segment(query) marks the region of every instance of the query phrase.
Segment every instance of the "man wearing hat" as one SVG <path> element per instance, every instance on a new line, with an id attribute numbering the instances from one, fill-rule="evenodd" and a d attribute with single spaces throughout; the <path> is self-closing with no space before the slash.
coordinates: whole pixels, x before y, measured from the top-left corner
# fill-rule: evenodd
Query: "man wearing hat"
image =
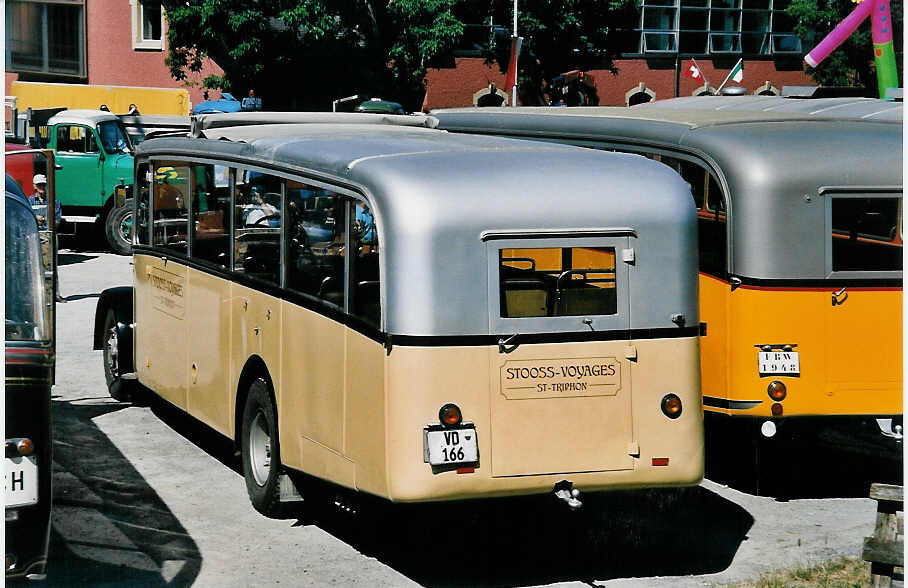
<path id="1" fill-rule="evenodd" d="M 44 229 L 47 227 L 46 216 L 47 218 L 47 197 L 46 188 L 47 180 L 45 175 L 41 174 L 36 174 L 33 178 L 33 184 L 35 188 L 35 192 L 28 198 L 38 222 L 39 228 Z M 61 207 L 59 201 L 55 199 L 55 219 L 58 224 L 62 218 Z"/>
<path id="2" fill-rule="evenodd" d="M 47 211 L 48 205 L 46 188 L 47 180 L 45 175 L 41 174 L 36 174 L 33 178 L 33 184 L 35 188 L 35 192 L 27 198 L 35 214 L 39 229 L 43 230 L 47 228 Z M 54 265 L 55 298 L 57 302 L 66 302 L 59 292 L 59 281 L 56 273 L 58 269 Z M 58 224 L 62 218 L 61 206 L 59 200 L 55 199 L 55 219 Z M 56 242 L 54 246 L 56 249 Z"/>

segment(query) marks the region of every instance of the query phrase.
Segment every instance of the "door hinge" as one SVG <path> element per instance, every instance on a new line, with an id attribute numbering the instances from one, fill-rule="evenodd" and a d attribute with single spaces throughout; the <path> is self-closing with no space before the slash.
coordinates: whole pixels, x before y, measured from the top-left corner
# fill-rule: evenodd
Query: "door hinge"
<path id="1" fill-rule="evenodd" d="M 634 248 L 629 248 L 627 249 L 622 249 L 621 256 L 622 254 L 622 261 L 629 264 L 635 264 L 635 252 Z"/>

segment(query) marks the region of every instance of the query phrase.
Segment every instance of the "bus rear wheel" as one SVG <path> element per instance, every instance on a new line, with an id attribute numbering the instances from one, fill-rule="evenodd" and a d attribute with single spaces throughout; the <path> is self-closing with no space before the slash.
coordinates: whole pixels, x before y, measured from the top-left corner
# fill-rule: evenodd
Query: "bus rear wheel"
<path id="1" fill-rule="evenodd" d="M 124 402 L 132 400 L 134 389 L 134 381 L 123 379 L 120 375 L 121 360 L 119 347 L 119 332 L 116 318 L 113 309 L 108 309 L 104 320 L 102 349 L 104 373 L 106 382 L 110 396 L 117 401 Z"/>
<path id="2" fill-rule="evenodd" d="M 282 513 L 280 498 L 279 480 L 281 465 L 277 429 L 277 415 L 267 382 L 260 378 L 251 383 L 243 413 L 241 449 L 244 478 L 251 503 L 256 510 L 265 516 L 278 519 Z"/>

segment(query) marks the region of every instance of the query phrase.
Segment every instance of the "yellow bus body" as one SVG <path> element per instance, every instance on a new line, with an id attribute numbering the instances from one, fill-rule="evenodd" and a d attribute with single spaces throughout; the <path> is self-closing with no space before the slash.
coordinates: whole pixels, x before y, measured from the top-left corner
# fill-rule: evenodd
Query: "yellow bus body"
<path id="1" fill-rule="evenodd" d="M 772 403 L 766 388 L 774 380 L 782 381 L 787 387 L 787 396 L 782 402 L 783 416 L 886 415 L 902 412 L 902 288 L 880 288 L 848 287 L 846 302 L 833 305 L 829 288 L 799 288 L 742 286 L 733 290 L 728 282 L 705 274 L 700 274 L 701 319 L 707 323 L 707 336 L 701 338 L 703 396 L 727 402 L 713 402 L 724 406 L 705 406 L 705 410 L 731 415 L 770 417 Z M 758 344 L 780 345 L 793 344 L 800 355 L 800 376 L 759 375 L 757 363 Z M 748 408 L 738 408 L 755 400 L 760 403 Z M 858 359 L 861 369 L 857 372 L 851 367 Z"/>
<path id="2" fill-rule="evenodd" d="M 268 372 L 276 399 L 281 458 L 285 466 L 352 489 L 400 502 L 442 500 L 546 492 L 566 477 L 583 490 L 592 490 L 698 484 L 703 474 L 703 437 L 697 337 L 520 345 L 513 353 L 501 354 L 497 346 L 435 347 L 396 346 L 389 352 L 385 346 L 330 318 L 273 296 L 157 256 L 135 254 L 136 369 L 139 380 L 162 397 L 228 437 L 238 438 L 238 412 L 243 411 L 244 367 L 260 360 Z M 502 388 L 502 369 L 511 362 L 552 361 L 615 357 L 621 364 L 620 386 L 603 394 L 557 398 Z M 439 407 L 455 398 L 467 422 L 476 423 L 480 460 L 473 472 L 435 471 L 423 459 L 423 428 L 437 421 Z M 659 407 L 663 396 L 677 393 L 683 404 L 683 415 L 669 420 Z M 673 370 L 653 369 L 669 364 Z"/>

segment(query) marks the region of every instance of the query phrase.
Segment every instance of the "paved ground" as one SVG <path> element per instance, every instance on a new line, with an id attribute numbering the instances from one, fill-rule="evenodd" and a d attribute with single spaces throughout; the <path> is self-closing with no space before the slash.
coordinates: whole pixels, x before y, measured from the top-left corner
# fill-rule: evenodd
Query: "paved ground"
<path id="1" fill-rule="evenodd" d="M 99 352 L 91 350 L 91 334 L 97 297 L 104 288 L 131 282 L 130 259 L 103 253 L 62 251 L 60 257 L 61 292 L 69 301 L 59 305 L 57 382 L 54 399 L 55 453 L 53 530 L 48 585 L 135 586 L 351 586 L 532 586 L 701 586 L 745 579 L 782 567 L 814 563 L 841 555 L 858 556 L 863 537 L 872 533 L 876 503 L 860 498 L 776 500 L 751 496 L 712 482 L 680 491 L 589 495 L 583 510 L 572 514 L 546 496 L 463 504 L 379 509 L 366 521 L 329 508 L 310 507 L 288 520 L 268 520 L 252 511 L 231 447 L 210 431 L 157 402 L 145 407 L 115 402 L 106 394 Z"/>

